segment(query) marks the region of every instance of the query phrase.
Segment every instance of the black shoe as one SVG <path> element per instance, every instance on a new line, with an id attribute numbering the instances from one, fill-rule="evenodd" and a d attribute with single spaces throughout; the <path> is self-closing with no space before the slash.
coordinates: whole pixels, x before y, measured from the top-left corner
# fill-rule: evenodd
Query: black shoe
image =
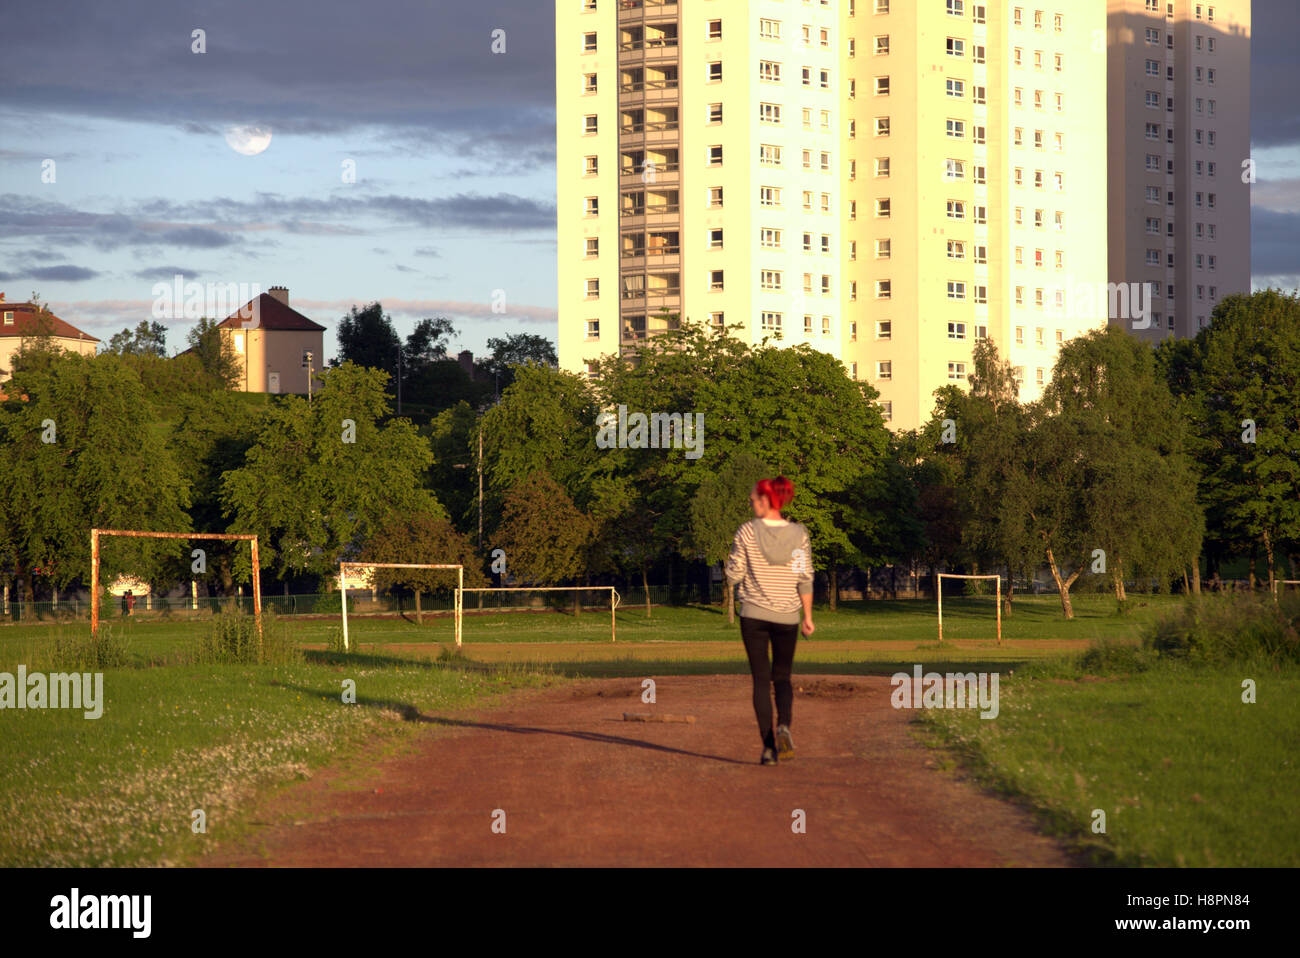
<path id="1" fill-rule="evenodd" d="M 776 733 L 777 753 L 780 761 L 788 761 L 793 759 L 794 755 L 794 749 L 792 737 L 788 726 L 782 725 L 777 727 Z"/>
<path id="2" fill-rule="evenodd" d="M 774 765 L 778 764 L 777 754 L 771 747 L 764 747 L 760 761 L 761 765 Z"/>

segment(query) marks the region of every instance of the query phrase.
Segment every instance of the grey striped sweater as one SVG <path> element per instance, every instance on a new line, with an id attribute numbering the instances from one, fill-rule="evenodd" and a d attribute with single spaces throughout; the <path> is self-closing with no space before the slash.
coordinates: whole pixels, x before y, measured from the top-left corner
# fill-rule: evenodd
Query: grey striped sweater
<path id="1" fill-rule="evenodd" d="M 735 536 L 725 571 L 729 585 L 739 584 L 739 615 L 784 624 L 797 624 L 803 615 L 800 596 L 812 592 L 812 558 L 809 533 L 801 523 L 793 522 L 779 526 L 771 526 L 756 518 L 741 525 Z"/>

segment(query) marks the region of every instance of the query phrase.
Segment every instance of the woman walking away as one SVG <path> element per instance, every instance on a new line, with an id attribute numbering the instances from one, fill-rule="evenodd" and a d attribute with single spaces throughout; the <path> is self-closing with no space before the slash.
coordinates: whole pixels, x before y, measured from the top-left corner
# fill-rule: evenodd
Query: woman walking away
<path id="1" fill-rule="evenodd" d="M 760 764 L 771 765 L 794 758 L 794 747 L 790 730 L 793 694 L 791 671 L 801 620 L 803 635 L 812 636 L 812 562 L 809 533 L 802 524 L 784 519 L 780 511 L 794 496 L 794 486 L 785 476 L 759 481 L 749 495 L 755 518 L 738 528 L 726 567 L 729 586 L 739 584 L 739 613 L 741 633 L 752 673 L 754 708 L 763 744 Z M 772 692 L 775 696 L 777 727 L 773 734 Z M 769 662 L 768 645 L 773 652 Z"/>

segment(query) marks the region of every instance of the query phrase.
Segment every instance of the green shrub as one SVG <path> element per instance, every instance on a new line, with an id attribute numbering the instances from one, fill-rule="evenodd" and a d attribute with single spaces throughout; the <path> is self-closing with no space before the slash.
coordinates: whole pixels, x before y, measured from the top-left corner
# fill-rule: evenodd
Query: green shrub
<path id="1" fill-rule="evenodd" d="M 70 636 L 60 631 L 55 637 L 52 645 L 47 653 L 51 669 L 55 671 L 93 671 L 127 666 L 128 660 L 128 640 L 110 625 L 104 624 L 99 627 L 97 636 L 75 632 Z"/>
<path id="2" fill-rule="evenodd" d="M 1275 604 L 1272 595 L 1229 595 L 1191 597 L 1178 613 L 1157 620 L 1144 636 L 1144 646 L 1160 657 L 1213 666 L 1236 662 L 1253 661 L 1300 663 L 1300 600 L 1288 595 Z"/>
<path id="3" fill-rule="evenodd" d="M 1079 667 L 1084 674 L 1097 675 L 1130 674 L 1146 671 L 1151 668 L 1157 657 L 1156 653 L 1152 650 L 1126 643 L 1109 640 L 1101 640 L 1093 644 L 1080 656 Z"/>
<path id="4" fill-rule="evenodd" d="M 197 664 L 285 664 L 302 661 L 302 652 L 292 640 L 286 626 L 270 613 L 263 613 L 262 634 L 259 639 L 255 616 L 239 611 L 228 611 L 214 615 L 207 632 L 200 637 L 193 651 L 192 660 Z"/>

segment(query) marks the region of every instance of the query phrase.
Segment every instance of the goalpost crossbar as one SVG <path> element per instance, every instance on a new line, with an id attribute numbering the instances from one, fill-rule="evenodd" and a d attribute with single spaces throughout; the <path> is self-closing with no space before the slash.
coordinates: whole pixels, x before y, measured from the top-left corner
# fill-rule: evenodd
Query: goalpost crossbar
<path id="1" fill-rule="evenodd" d="M 462 564 L 440 564 L 394 563 L 349 561 L 340 563 L 339 585 L 341 596 L 343 646 L 345 651 L 350 650 L 347 614 L 347 591 L 346 572 L 348 568 L 371 569 L 381 568 L 396 569 L 457 570 L 458 581 L 454 601 L 454 625 L 455 643 L 457 648 L 462 647 L 462 600 L 464 569 Z"/>
<path id="2" fill-rule="evenodd" d="M 942 583 L 945 578 L 968 580 L 996 580 L 996 593 L 995 597 L 996 605 L 997 644 L 1001 645 L 1002 640 L 1001 619 L 1001 576 L 997 574 L 978 575 L 970 574 L 936 573 L 936 589 L 938 604 L 938 641 L 943 642 L 943 623 L 942 619 L 943 603 Z"/>
<path id="3" fill-rule="evenodd" d="M 611 622 L 611 642 L 616 642 L 616 610 L 621 598 L 615 587 L 611 586 L 597 587 L 578 587 L 514 587 L 484 588 L 461 588 L 458 592 L 492 593 L 499 592 L 533 592 L 556 591 L 603 591 L 607 590 L 611 593 L 610 600 Z M 462 604 L 462 600 L 457 598 L 458 605 Z"/>

